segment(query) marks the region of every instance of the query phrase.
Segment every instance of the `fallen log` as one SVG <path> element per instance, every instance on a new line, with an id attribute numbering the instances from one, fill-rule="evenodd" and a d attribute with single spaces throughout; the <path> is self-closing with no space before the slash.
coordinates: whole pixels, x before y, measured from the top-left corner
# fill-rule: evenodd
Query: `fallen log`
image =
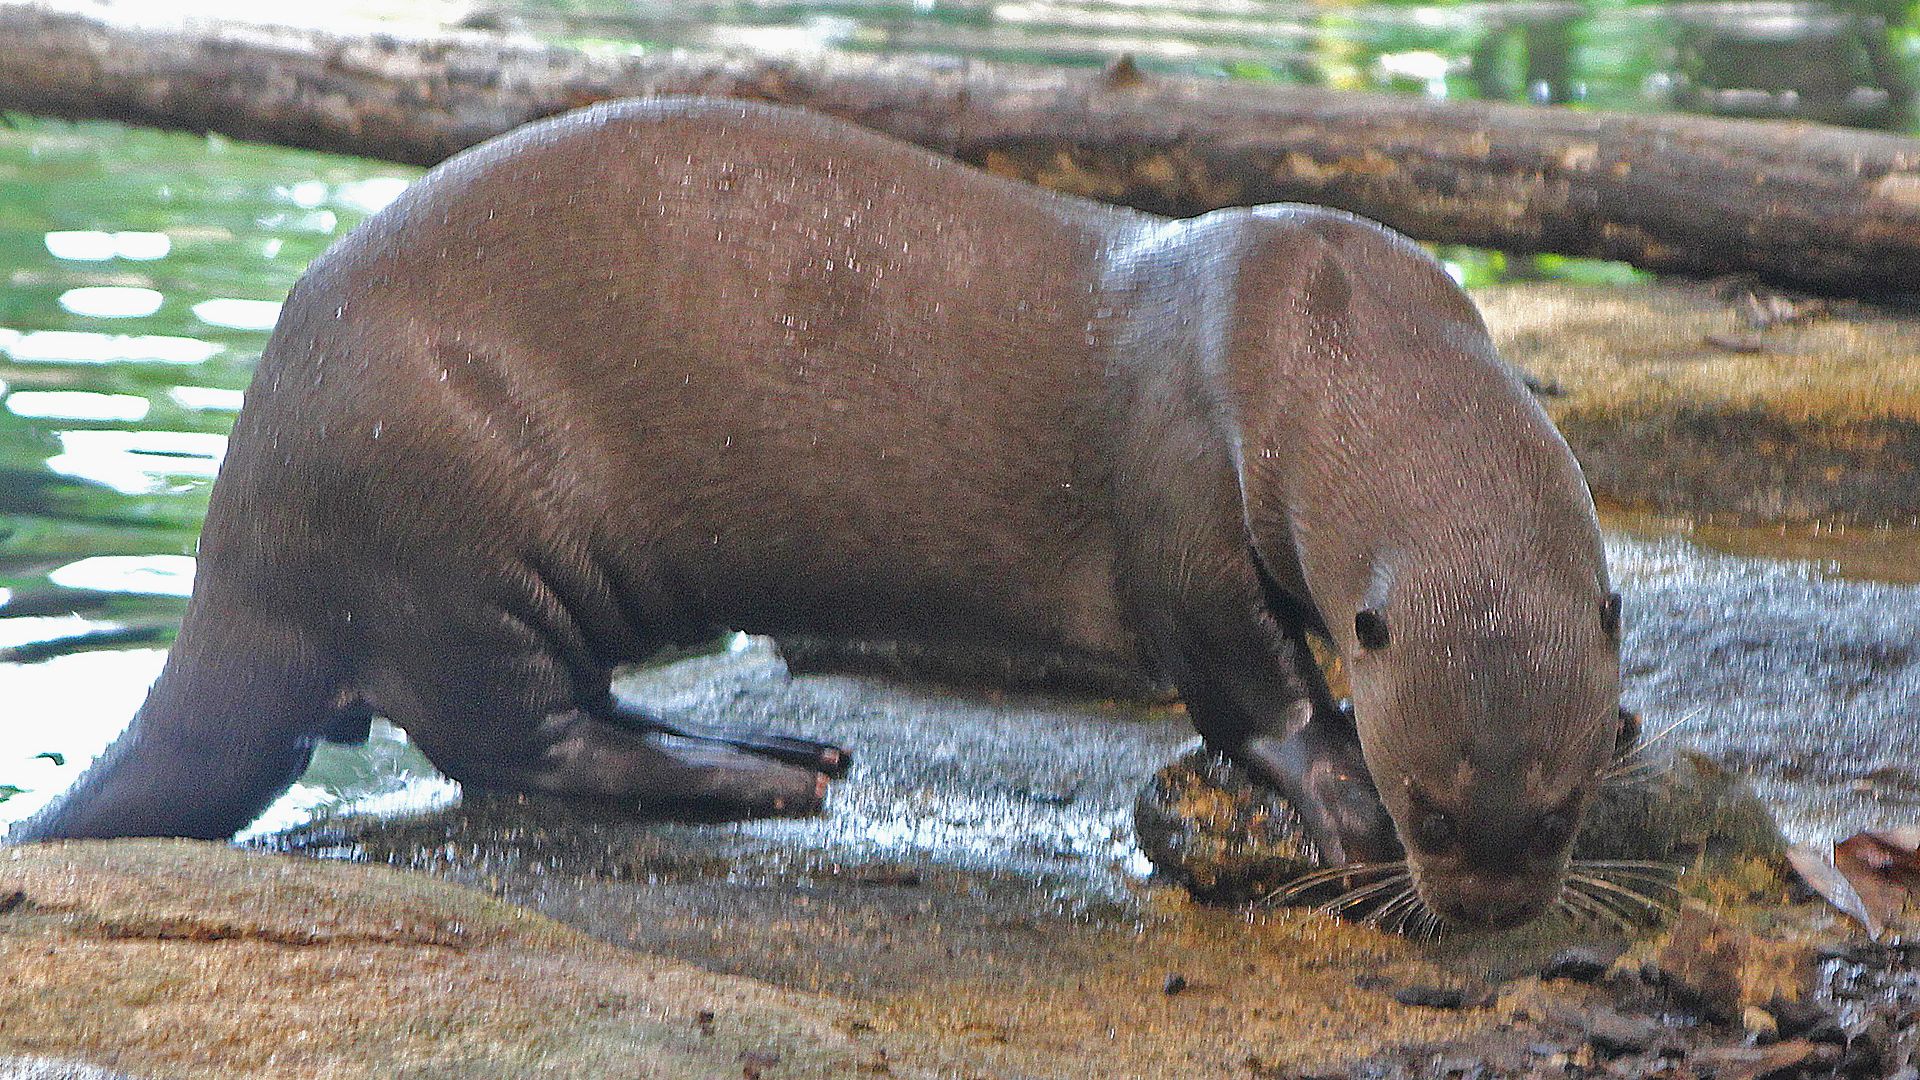
<path id="1" fill-rule="evenodd" d="M 1101 74 L 992 67 L 975 63 L 835 57 L 801 61 L 660 51 L 590 52 L 478 31 L 339 31 L 201 19 L 64 0 L 0 0 L 0 109 L 180 129 L 426 165 L 528 120 L 610 97 L 694 93 L 796 104 L 841 116 L 993 170 L 1063 190 L 1176 216 L 1258 201 L 1306 201 L 1352 210 L 1425 240 L 1623 260 L 1656 271 L 1701 274 L 1750 273 L 1779 284 L 1827 292 L 1879 294 L 1920 292 L 1920 140 L 1819 125 L 1530 107 L 1143 76 L 1124 65 Z"/>

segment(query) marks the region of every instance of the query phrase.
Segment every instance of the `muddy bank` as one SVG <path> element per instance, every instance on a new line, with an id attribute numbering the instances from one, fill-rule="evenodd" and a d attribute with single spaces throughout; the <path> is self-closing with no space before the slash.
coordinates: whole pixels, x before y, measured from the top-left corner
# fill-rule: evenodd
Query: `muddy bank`
<path id="1" fill-rule="evenodd" d="M 1675 283 L 1611 287 L 1531 283 L 1482 288 L 1472 293 L 1506 357 L 1535 376 L 1546 390 L 1543 402 L 1569 440 L 1599 498 L 1623 505 L 1691 515 L 1725 515 L 1753 521 L 1913 522 L 1920 519 L 1920 317 L 1866 305 L 1796 303 L 1736 286 Z"/>

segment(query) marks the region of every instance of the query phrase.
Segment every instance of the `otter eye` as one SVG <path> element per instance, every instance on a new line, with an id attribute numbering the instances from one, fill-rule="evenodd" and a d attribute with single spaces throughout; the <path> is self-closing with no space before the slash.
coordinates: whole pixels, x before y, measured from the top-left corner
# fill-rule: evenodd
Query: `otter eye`
<path id="1" fill-rule="evenodd" d="M 1363 649 L 1373 651 L 1386 647 L 1391 639 L 1386 620 L 1378 611 L 1371 609 L 1358 611 L 1354 621 L 1356 638 Z"/>
<path id="2" fill-rule="evenodd" d="M 1417 847 L 1427 851 L 1439 851 L 1451 846 L 1455 837 L 1455 830 L 1451 821 L 1444 813 L 1430 812 L 1421 817 L 1414 829 L 1414 841 Z"/>

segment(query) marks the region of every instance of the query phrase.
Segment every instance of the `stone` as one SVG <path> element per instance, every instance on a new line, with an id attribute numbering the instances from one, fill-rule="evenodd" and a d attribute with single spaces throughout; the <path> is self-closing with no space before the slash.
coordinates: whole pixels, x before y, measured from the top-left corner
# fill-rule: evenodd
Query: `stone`
<path id="1" fill-rule="evenodd" d="M 1768 940 L 1718 917 L 1702 903 L 1687 902 L 1658 950 L 1658 967 L 1669 979 L 1696 993 L 1706 1014 L 1727 1021 L 1740 1017 L 1745 1006 L 1802 998 L 1813 985 L 1814 951 L 1804 942 Z"/>
<path id="2" fill-rule="evenodd" d="M 1604 1056 L 1614 1057 L 1647 1051 L 1653 1047 L 1660 1034 L 1660 1025 L 1652 1020 L 1628 1016 L 1608 1008 L 1600 1007 L 1591 1011 L 1583 1021 L 1587 1043 Z"/>
<path id="3" fill-rule="evenodd" d="M 1540 970 L 1540 978 L 1547 980 L 1567 980 L 1585 983 L 1597 982 L 1610 968 L 1614 959 L 1597 949 L 1583 946 L 1574 946 L 1559 951 L 1552 955 Z"/>

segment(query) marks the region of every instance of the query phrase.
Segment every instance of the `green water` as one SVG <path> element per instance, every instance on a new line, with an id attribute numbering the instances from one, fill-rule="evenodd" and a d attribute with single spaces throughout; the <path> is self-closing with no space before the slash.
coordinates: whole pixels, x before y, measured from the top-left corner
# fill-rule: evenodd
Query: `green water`
<path id="1" fill-rule="evenodd" d="M 94 124 L 70 125 L 21 118 L 0 129 L 0 797 L 13 785 L 27 790 L 0 806 L 0 822 L 26 812 L 63 786 L 124 724 L 155 674 L 185 604 L 196 534 L 226 433 L 279 301 L 312 257 L 399 191 L 416 173 L 393 165 Z M 601 47 L 743 46 L 801 56 L 838 50 L 1093 66 L 1126 52 L 1148 69 L 1313 85 L 1650 109 L 1676 105 L 1764 113 L 1791 105 L 1805 114 L 1906 129 L 1916 41 L 1913 8 L 1729 5 L 1526 4 L 1313 6 L 1233 0 L 1192 3 L 630 3 L 527 1 L 493 7 L 476 20 Z M 283 821 L 310 805 L 402 789 L 421 771 L 397 734 L 382 730 L 371 752 L 329 751 L 280 814 Z M 1613 280 L 1633 273 L 1619 265 L 1448 249 L 1446 259 L 1467 283 L 1534 275 Z"/>

